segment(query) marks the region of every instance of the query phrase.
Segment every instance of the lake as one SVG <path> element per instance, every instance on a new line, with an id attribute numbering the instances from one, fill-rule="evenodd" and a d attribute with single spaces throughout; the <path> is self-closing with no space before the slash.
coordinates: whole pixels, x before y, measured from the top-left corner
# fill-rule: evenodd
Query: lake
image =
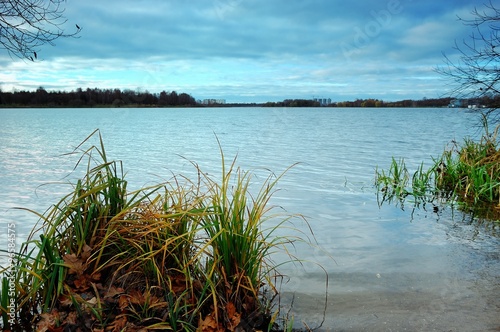
<path id="1" fill-rule="evenodd" d="M 258 187 L 270 170 L 278 174 L 295 163 L 278 184 L 279 189 L 271 202 L 291 213 L 299 213 L 305 216 L 318 244 L 314 247 L 299 244 L 293 253 L 306 261 L 302 265 L 287 264 L 280 270 L 290 278 L 283 286 L 283 309 L 294 315 L 297 327 L 316 327 L 320 324 L 323 331 L 492 331 L 500 328 L 500 291 L 499 238 L 492 229 L 470 221 L 470 217 L 441 205 L 436 213 L 432 208 L 412 210 L 409 204 L 404 210 L 393 205 L 378 205 L 374 181 L 376 167 L 387 169 L 393 157 L 404 158 L 411 171 L 422 162 L 428 165 L 455 141 L 461 142 L 465 136 L 478 137 L 478 115 L 457 109 L 239 108 L 125 109 L 0 109 L 0 225 L 5 231 L 0 232 L 0 249 L 7 249 L 7 224 L 15 222 L 18 245 L 26 238 L 37 220 L 32 214 L 11 208 L 24 207 L 43 212 L 69 190 L 62 183 L 77 176 L 71 173 L 78 156 L 66 156 L 97 127 L 101 130 L 109 159 L 122 160 L 131 190 L 171 178 L 172 174 L 194 176 L 196 172 L 190 161 L 196 162 L 203 171 L 216 176 L 220 171 L 219 140 L 228 163 L 237 155 L 237 166 L 255 173 L 254 181 Z M 295 229 L 308 231 L 307 223 L 295 220 Z"/>

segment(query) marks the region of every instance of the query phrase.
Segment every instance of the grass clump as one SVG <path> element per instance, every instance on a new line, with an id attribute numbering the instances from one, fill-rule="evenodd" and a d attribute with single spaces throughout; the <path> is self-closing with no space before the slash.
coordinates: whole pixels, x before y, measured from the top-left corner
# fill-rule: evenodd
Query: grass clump
<path id="1" fill-rule="evenodd" d="M 480 140 L 476 141 L 467 138 L 462 145 L 454 143 L 452 148 L 445 150 L 441 156 L 433 160 L 433 165 L 425 171 L 423 164 L 411 175 L 407 168 L 403 159 L 396 161 L 394 157 L 388 172 L 376 170 L 375 183 L 378 189 L 380 202 L 390 202 L 395 201 L 402 206 L 408 196 L 412 198 L 412 202 L 417 206 L 444 200 L 450 202 L 457 203 L 461 209 L 474 215 L 482 218 L 496 221 L 500 220 L 500 149 L 498 136 L 500 124 L 491 133 L 489 129 L 487 120 L 483 116 L 483 124 L 484 132 Z"/>
<path id="2" fill-rule="evenodd" d="M 412 197 L 412 202 L 417 206 L 433 200 L 434 191 L 433 190 L 433 176 L 435 172 L 434 168 L 425 170 L 423 162 L 413 174 L 408 170 L 404 159 L 397 160 L 393 157 L 391 164 L 387 172 L 383 170 L 376 169 L 376 184 L 378 188 L 379 198 L 379 203 L 387 201 L 394 202 L 403 206 L 408 197 Z"/>
<path id="3" fill-rule="evenodd" d="M 277 275 L 276 268 L 268 259 L 273 250 L 285 247 L 287 243 L 292 242 L 291 238 L 284 238 L 275 235 L 275 231 L 286 222 L 288 218 L 284 219 L 276 225 L 266 228 L 265 222 L 274 216 L 269 215 L 271 208 L 268 204 L 278 181 L 284 173 L 276 177 L 272 174 L 264 181 L 258 193 L 254 196 L 250 194 L 251 174 L 235 167 L 235 158 L 227 169 L 222 150 L 222 177 L 219 182 L 205 175 L 202 180 L 208 189 L 207 199 L 202 201 L 206 217 L 201 220 L 201 226 L 209 240 L 209 247 L 205 270 L 210 274 L 206 279 L 214 282 L 210 286 L 213 293 L 212 302 L 213 311 L 209 317 L 218 317 L 234 328 L 239 320 L 246 329 L 264 325 L 269 326 L 276 317 L 272 317 L 268 304 L 277 293 L 272 278 Z M 243 314 L 231 317 L 234 311 Z"/>
<path id="4" fill-rule="evenodd" d="M 4 329 L 52 331 L 64 330 L 105 331 L 171 330 L 178 331 L 233 331 L 237 329 L 275 330 L 279 310 L 272 305 L 277 292 L 273 279 L 278 273 L 270 260 L 270 253 L 284 249 L 296 239 L 278 237 L 273 233 L 292 217 L 284 215 L 275 226 L 267 227 L 263 223 L 271 219 L 269 201 L 281 176 L 269 175 L 255 197 L 250 192 L 251 174 L 235 166 L 236 158 L 227 168 L 222 151 L 222 174 L 219 182 L 198 169 L 198 180 L 194 182 L 181 177 L 136 191 L 128 191 L 121 163 L 107 160 L 101 135 L 98 144 L 82 151 L 82 145 L 99 132 L 95 131 L 76 149 L 84 152 L 76 166 L 87 161 L 85 175 L 73 185 L 73 190 L 44 214 L 37 213 L 40 223 L 12 259 L 14 268 L 3 271 L 0 305 Z M 14 314 L 8 304 L 15 304 Z"/>

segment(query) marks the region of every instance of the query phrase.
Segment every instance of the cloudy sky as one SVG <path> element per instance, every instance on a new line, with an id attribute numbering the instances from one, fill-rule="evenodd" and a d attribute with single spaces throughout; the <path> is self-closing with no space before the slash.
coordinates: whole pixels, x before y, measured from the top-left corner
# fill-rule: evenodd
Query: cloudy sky
<path id="1" fill-rule="evenodd" d="M 416 99 L 441 97 L 447 91 L 446 82 L 434 69 L 443 63 L 443 52 L 453 58 L 453 44 L 467 37 L 472 30 L 458 21 L 457 16 L 468 18 L 475 6 L 481 8 L 483 0 L 167 0 L 90 0 L 86 1 L 68 0 L 66 4 L 67 32 L 75 31 L 75 23 L 83 28 L 78 38 L 58 39 L 54 46 L 43 46 L 38 53 L 39 61 L 34 63 L 11 58 L 4 50 L 0 52 L 0 88 L 4 91 L 34 89 L 41 86 L 48 90 L 73 90 L 77 88 L 118 88 L 155 92 L 168 91 L 187 92 L 197 99 L 224 98 L 229 102 L 254 102 L 277 101 L 289 98 L 332 98 L 335 102 L 360 98 L 376 98 L 385 100 Z"/>

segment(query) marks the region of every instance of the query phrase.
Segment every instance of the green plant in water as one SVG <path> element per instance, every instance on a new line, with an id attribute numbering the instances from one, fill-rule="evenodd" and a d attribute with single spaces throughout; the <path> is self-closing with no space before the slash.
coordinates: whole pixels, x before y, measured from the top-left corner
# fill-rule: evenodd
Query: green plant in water
<path id="1" fill-rule="evenodd" d="M 375 182 L 378 188 L 378 192 L 382 194 L 382 201 L 388 200 L 390 203 L 393 199 L 397 199 L 399 203 L 403 203 L 406 196 L 410 193 L 409 188 L 410 175 L 407 169 L 404 159 L 397 160 L 393 157 L 390 167 L 387 173 L 383 170 L 379 171 L 377 167 L 376 171 Z"/>
<path id="2" fill-rule="evenodd" d="M 415 207 L 421 203 L 432 202 L 443 199 L 453 202 L 457 202 L 461 208 L 469 212 L 480 213 L 487 219 L 500 220 L 500 152 L 498 140 L 499 124 L 493 132 L 489 131 L 488 123 L 484 115 L 483 122 L 484 133 L 478 142 L 465 138 L 463 145 L 459 146 L 455 144 L 452 149 L 445 150 L 441 156 L 433 160 L 434 165 L 426 171 L 422 164 L 408 181 L 410 177 L 402 158 L 398 163 L 394 158 L 388 173 L 376 170 L 375 183 L 377 187 L 379 196 L 382 195 L 380 202 L 396 200 L 402 204 L 408 196 L 414 198 Z"/>

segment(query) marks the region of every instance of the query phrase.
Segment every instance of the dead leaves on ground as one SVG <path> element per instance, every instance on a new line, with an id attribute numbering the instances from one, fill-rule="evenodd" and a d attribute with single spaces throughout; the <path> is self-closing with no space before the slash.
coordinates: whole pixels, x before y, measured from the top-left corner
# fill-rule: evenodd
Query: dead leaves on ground
<path id="1" fill-rule="evenodd" d="M 199 331 L 204 332 L 216 332 L 235 331 L 241 320 L 241 313 L 238 313 L 235 306 L 231 301 L 225 307 L 225 311 L 223 314 L 226 320 L 226 324 L 222 324 L 222 322 L 216 318 L 214 313 L 207 315 L 204 319 L 199 322 Z M 226 325 L 226 327 L 223 326 Z"/>
<path id="2" fill-rule="evenodd" d="M 149 288 L 142 282 L 143 291 L 133 288 L 128 290 L 113 284 L 99 273 L 95 273 L 90 266 L 89 260 L 92 249 L 85 244 L 80 255 L 72 254 L 66 254 L 62 257 L 67 271 L 64 283 L 65 293 L 58 298 L 56 308 L 50 312 L 39 314 L 35 329 L 40 332 L 77 331 L 109 332 L 146 330 L 129 321 L 129 317 L 142 317 L 139 310 L 148 310 L 151 315 L 161 312 L 165 312 L 168 308 L 168 303 L 163 299 L 155 295 L 154 291 L 158 291 L 157 287 Z M 183 292 L 186 288 L 185 279 L 173 278 L 172 285 L 176 292 Z M 141 321 L 135 322 L 140 325 Z"/>
<path id="3" fill-rule="evenodd" d="M 229 323 L 230 331 L 234 331 L 234 330 L 240 323 L 241 318 L 241 314 L 236 311 L 236 309 L 235 305 L 231 302 L 229 302 L 226 306 L 226 313 L 228 320 L 229 318 Z"/>
<path id="4" fill-rule="evenodd" d="M 157 327 L 169 328 L 168 323 L 164 322 L 168 316 L 170 308 L 165 295 L 165 290 L 158 287 L 147 287 L 145 281 L 135 285 L 120 285 L 112 278 L 108 278 L 94 271 L 89 262 L 92 250 L 89 246 L 85 245 L 79 255 L 73 254 L 66 254 L 62 257 L 67 271 L 64 285 L 65 293 L 58 298 L 56 308 L 50 312 L 39 314 L 36 330 L 42 332 L 76 331 L 87 332 L 147 331 L 147 327 L 153 319 Z M 207 315 L 200 317 L 197 331 L 208 332 L 236 331 L 242 320 L 242 311 L 238 312 L 236 305 L 232 302 L 228 302 L 225 306 Z M 169 282 L 168 291 L 175 299 L 189 291 L 199 292 L 203 287 L 200 282 L 187 280 L 185 275 L 181 274 L 169 275 Z M 195 305 L 196 300 L 188 294 L 187 301 Z"/>
<path id="5" fill-rule="evenodd" d="M 83 292 L 88 290 L 93 282 L 99 281 L 101 276 L 99 273 L 87 272 L 89 266 L 88 260 L 91 254 L 92 249 L 87 245 L 85 245 L 80 256 L 73 254 L 67 254 L 63 256 L 64 266 L 68 268 L 68 275 L 66 279 L 66 283 L 77 292 Z"/>

